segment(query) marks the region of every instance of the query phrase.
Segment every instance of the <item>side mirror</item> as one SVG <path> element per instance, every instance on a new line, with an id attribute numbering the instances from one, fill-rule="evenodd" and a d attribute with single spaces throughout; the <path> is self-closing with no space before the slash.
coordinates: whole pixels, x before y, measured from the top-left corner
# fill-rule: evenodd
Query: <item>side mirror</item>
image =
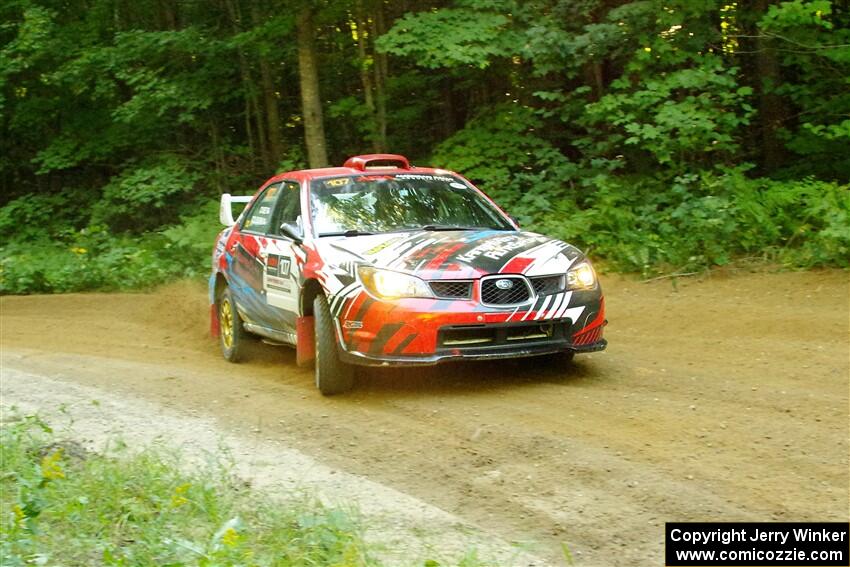
<path id="1" fill-rule="evenodd" d="M 296 225 L 292 223 L 285 222 L 280 225 L 280 231 L 281 235 L 291 239 L 297 244 L 301 244 L 303 241 L 303 235 L 300 229 Z"/>
<path id="2" fill-rule="evenodd" d="M 247 203 L 252 200 L 252 196 L 234 196 L 228 193 L 226 193 L 221 195 L 219 218 L 222 224 L 228 227 L 233 226 L 235 223 L 232 207 L 232 203 Z"/>

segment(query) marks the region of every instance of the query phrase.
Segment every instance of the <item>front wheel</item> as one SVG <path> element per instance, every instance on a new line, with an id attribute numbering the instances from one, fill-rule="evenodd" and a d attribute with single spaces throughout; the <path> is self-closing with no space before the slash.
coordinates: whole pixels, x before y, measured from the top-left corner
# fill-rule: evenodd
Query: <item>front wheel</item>
<path id="1" fill-rule="evenodd" d="M 352 388 L 354 380 L 354 367 L 340 360 L 332 316 L 329 309 L 326 297 L 321 294 L 314 299 L 315 357 L 315 375 L 316 385 L 322 394 L 327 396 L 346 392 Z"/>
<path id="2" fill-rule="evenodd" d="M 225 288 L 218 300 L 218 314 L 220 329 L 220 345 L 224 358 L 230 362 L 238 362 L 242 356 L 244 348 L 245 338 L 245 332 L 242 326 L 242 322 L 237 310 L 232 294 L 229 288 Z"/>

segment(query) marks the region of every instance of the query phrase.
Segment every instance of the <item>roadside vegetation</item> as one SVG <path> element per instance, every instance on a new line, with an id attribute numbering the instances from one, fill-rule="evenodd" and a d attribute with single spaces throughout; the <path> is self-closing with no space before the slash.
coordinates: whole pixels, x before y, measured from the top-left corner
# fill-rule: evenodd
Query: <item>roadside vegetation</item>
<path id="1" fill-rule="evenodd" d="M 724 2 L 681 0 L 473 0 L 386 2 L 380 0 L 304 2 L 149 0 L 127 3 L 110 0 L 23 0 L 0 5 L 0 184 L 0 293 L 33 293 L 136 288 L 206 272 L 220 193 L 249 194 L 276 171 L 341 163 L 350 155 L 379 151 L 407 154 L 415 163 L 459 170 L 496 198 L 524 227 L 573 241 L 610 269 L 648 274 L 699 270 L 745 258 L 795 268 L 850 265 L 850 16 L 846 2 L 812 0 Z"/>
<path id="2" fill-rule="evenodd" d="M 61 441 L 43 421 L 31 416 L 0 428 L 0 564 L 10 567 L 29 565 L 167 565 L 171 566 L 260 565 L 297 566 L 301 565 L 352 566 L 378 565 L 361 538 L 358 523 L 346 512 L 325 507 L 313 499 L 283 502 L 258 495 L 229 474 L 228 467 L 219 463 L 198 465 L 188 472 L 176 457 L 160 450 L 120 451 L 110 456 L 89 452 L 73 442 Z"/>

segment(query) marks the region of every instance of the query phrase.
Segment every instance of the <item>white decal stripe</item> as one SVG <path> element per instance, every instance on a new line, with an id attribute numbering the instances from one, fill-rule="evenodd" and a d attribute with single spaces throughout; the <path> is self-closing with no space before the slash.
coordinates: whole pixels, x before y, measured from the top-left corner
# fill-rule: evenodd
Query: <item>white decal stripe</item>
<path id="1" fill-rule="evenodd" d="M 585 306 L 576 307 L 566 310 L 567 311 L 563 314 L 567 317 L 574 323 L 585 309 Z"/>
<path id="2" fill-rule="evenodd" d="M 535 317 L 535 320 L 539 320 L 545 313 L 545 311 L 548 305 L 552 298 L 552 296 L 547 296 L 544 300 L 542 305 L 540 309 L 537 313 Z"/>
<path id="3" fill-rule="evenodd" d="M 338 292 L 334 297 L 331 303 L 330 308 L 332 312 L 336 312 L 338 306 L 343 297 L 349 293 L 352 289 L 358 285 L 358 282 L 353 282 Z"/>
<path id="4" fill-rule="evenodd" d="M 348 291 L 341 299 L 333 313 L 338 317 L 346 300 L 357 295 L 360 291 L 359 287 Z M 349 304 L 349 311 L 351 307 Z M 349 314 L 347 310 L 346 315 Z"/>
<path id="5" fill-rule="evenodd" d="M 525 314 L 521 320 L 521 321 L 525 321 L 531 314 L 533 312 L 539 311 L 539 309 L 536 309 L 536 306 L 541 305 L 542 307 L 542 301 L 538 298 L 529 308 L 529 309 Z"/>
<path id="6" fill-rule="evenodd" d="M 566 247 L 566 244 L 559 242 L 550 242 L 545 245 L 532 256 L 536 259 L 526 269 L 524 273 L 528 275 L 547 275 L 549 272 L 544 268 L 551 267 L 550 263 L 558 257 Z M 563 269 L 565 272 L 575 260 L 569 260 L 567 264 Z M 562 268 L 558 266 L 558 272 Z"/>
<path id="7" fill-rule="evenodd" d="M 506 320 L 506 322 L 510 321 L 513 317 L 518 311 L 519 310 L 519 306 L 515 308 L 515 309 L 509 316 Z"/>
<path id="8" fill-rule="evenodd" d="M 555 295 L 555 299 L 550 310 L 545 319 L 552 319 L 557 312 L 560 307 L 563 300 L 563 293 Z"/>
<path id="9" fill-rule="evenodd" d="M 562 303 L 561 307 L 554 317 L 556 319 L 560 319 L 569 306 L 570 299 L 571 299 L 572 292 L 567 292 Z"/>

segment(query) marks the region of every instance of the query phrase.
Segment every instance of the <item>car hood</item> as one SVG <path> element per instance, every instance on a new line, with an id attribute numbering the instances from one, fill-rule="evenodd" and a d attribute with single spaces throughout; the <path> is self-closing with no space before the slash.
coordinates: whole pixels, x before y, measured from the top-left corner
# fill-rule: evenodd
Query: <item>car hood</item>
<path id="1" fill-rule="evenodd" d="M 390 233 L 351 237 L 325 237 L 314 241 L 325 263 L 338 266 L 351 261 L 392 270 L 414 274 L 425 279 L 453 279 L 474 278 L 497 273 L 523 273 L 527 275 L 539 275 L 563 273 L 581 256 L 581 252 L 569 244 L 533 232 L 484 230 L 480 231 L 425 231 Z"/>

